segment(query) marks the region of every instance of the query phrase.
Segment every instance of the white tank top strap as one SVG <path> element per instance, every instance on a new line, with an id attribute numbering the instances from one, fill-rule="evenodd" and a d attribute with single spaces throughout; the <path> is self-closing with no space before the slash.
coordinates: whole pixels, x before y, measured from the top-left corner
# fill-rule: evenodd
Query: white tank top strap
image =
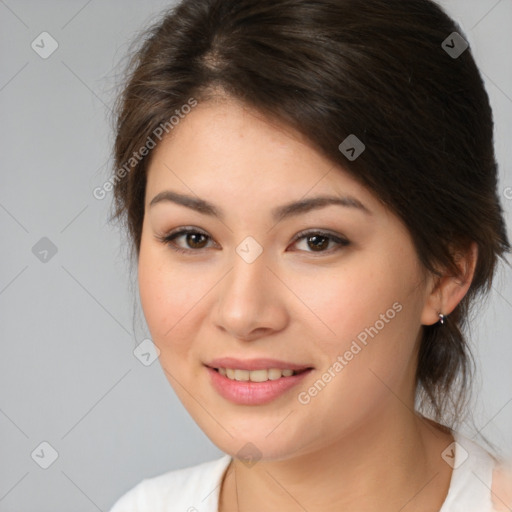
<path id="1" fill-rule="evenodd" d="M 477 443 L 457 432 L 453 432 L 455 442 L 443 452 L 443 457 L 453 468 L 449 490 L 445 501 L 439 512 L 493 512 L 491 491 L 493 471 L 497 463 L 493 456 Z"/>

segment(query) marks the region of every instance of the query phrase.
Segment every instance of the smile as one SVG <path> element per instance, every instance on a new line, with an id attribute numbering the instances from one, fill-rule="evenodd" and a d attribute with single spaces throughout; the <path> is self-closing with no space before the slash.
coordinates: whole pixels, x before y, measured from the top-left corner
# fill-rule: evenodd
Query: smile
<path id="1" fill-rule="evenodd" d="M 237 405 L 249 405 L 253 406 L 267 404 L 280 397 L 285 398 L 287 393 L 302 382 L 306 375 L 313 371 L 312 367 L 293 370 L 295 369 L 262 368 L 251 370 L 237 368 L 213 367 L 204 365 L 210 377 L 210 383 L 217 394 L 228 401 Z M 290 395 L 290 401 L 296 395 Z"/>
<path id="2" fill-rule="evenodd" d="M 248 371 L 250 370 L 226 368 L 220 367 L 222 368 L 216 368 L 219 374 L 233 380 L 245 382 L 249 381 L 252 382 L 264 382 L 269 380 L 272 381 L 285 377 L 290 377 L 307 370 L 280 369 L 276 368 L 263 369 Z"/>

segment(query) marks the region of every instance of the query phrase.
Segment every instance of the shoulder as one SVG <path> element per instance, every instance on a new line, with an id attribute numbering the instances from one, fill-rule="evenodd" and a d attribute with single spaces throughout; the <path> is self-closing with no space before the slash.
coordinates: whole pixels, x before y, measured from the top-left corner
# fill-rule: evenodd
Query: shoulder
<path id="1" fill-rule="evenodd" d="M 501 463 L 493 470 L 492 489 L 492 494 L 493 512 L 509 511 L 512 510 L 512 462 L 507 463 L 509 464 Z"/>
<path id="2" fill-rule="evenodd" d="M 455 440 L 442 454 L 443 459 L 452 467 L 452 475 L 447 497 L 440 512 L 488 512 L 492 511 L 491 494 L 491 489 L 493 474 L 497 461 L 488 451 L 474 441 L 457 432 L 452 432 Z"/>
<path id="3" fill-rule="evenodd" d="M 157 476 L 143 480 L 116 501 L 110 512 L 146 512 L 171 511 L 176 510 L 194 512 L 200 504 L 200 510 L 209 510 L 216 511 L 217 507 L 220 483 L 231 459 L 230 455 L 225 455 L 220 458 L 193 466 L 167 472 Z"/>

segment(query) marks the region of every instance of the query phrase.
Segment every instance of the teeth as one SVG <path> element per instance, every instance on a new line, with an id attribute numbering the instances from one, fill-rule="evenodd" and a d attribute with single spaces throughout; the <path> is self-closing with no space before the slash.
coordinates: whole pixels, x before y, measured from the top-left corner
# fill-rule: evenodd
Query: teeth
<path id="1" fill-rule="evenodd" d="M 275 368 L 249 371 L 249 370 L 222 368 L 218 368 L 218 372 L 222 375 L 232 380 L 258 382 L 264 382 L 268 380 L 276 380 L 282 377 L 290 377 L 295 373 L 294 370 L 288 369 L 277 369 Z"/>

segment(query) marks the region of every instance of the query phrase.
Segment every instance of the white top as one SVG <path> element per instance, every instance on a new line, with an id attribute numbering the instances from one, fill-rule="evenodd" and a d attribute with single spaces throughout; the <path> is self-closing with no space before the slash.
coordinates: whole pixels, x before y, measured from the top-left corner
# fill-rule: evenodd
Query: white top
<path id="1" fill-rule="evenodd" d="M 223 457 L 191 467 L 167 472 L 161 475 L 143 480 L 119 499 L 109 512 L 218 512 L 218 505 L 221 483 L 225 472 L 231 460 L 231 456 L 225 454 Z M 479 445 L 458 433 L 453 432 L 455 442 L 443 452 L 443 457 L 453 468 L 449 490 L 445 501 L 439 512 L 493 512 L 491 497 L 492 475 L 496 462 L 494 458 Z"/>

